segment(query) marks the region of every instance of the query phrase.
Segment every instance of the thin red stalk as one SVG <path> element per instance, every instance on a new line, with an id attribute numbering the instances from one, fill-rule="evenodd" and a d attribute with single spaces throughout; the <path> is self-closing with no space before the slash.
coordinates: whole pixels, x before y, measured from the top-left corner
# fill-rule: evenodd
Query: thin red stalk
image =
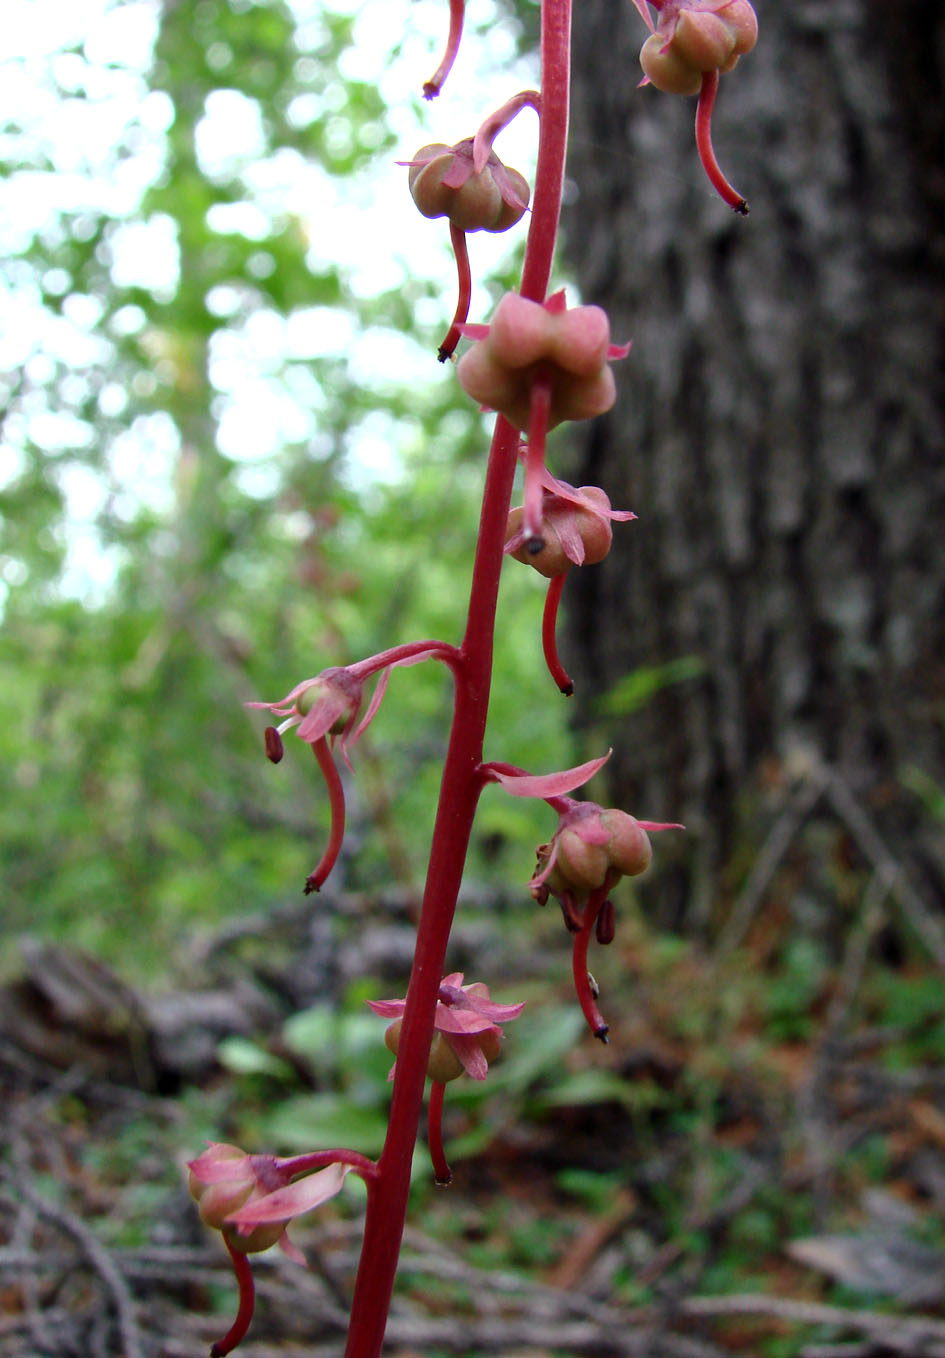
<path id="1" fill-rule="evenodd" d="M 313 742 L 312 747 L 317 762 L 323 775 L 329 795 L 331 820 L 328 844 L 319 863 L 306 880 L 304 888 L 305 895 L 318 891 L 328 876 L 337 860 L 343 840 L 345 824 L 345 804 L 342 783 L 326 739 L 323 737 Z"/>
<path id="2" fill-rule="evenodd" d="M 464 18 L 464 0 L 450 0 L 450 24 L 447 42 L 443 57 L 435 73 L 423 86 L 423 94 L 426 99 L 432 99 L 438 95 L 451 69 L 457 53 L 461 38 Z"/>
<path id="3" fill-rule="evenodd" d="M 524 471 L 523 520 L 522 525 L 526 550 L 534 556 L 541 551 L 545 543 L 541 535 L 543 492 L 541 476 L 545 466 L 545 451 L 551 401 L 551 380 L 546 371 L 538 370 L 531 384 L 530 397 L 528 440 L 525 448 Z"/>
<path id="4" fill-rule="evenodd" d="M 559 603 L 568 572 L 564 571 L 550 580 L 543 613 L 542 632 L 543 650 L 549 672 L 564 696 L 573 696 L 574 684 L 562 665 L 558 655 L 556 641 L 556 625 Z"/>
<path id="5" fill-rule="evenodd" d="M 210 1351 L 211 1358 L 223 1358 L 239 1345 L 247 1333 L 253 1316 L 255 1297 L 255 1290 L 252 1272 L 247 1255 L 233 1248 L 228 1239 L 224 1236 L 224 1242 L 231 1258 L 239 1289 L 239 1305 L 237 1315 L 231 1328 L 221 1340 L 213 1344 Z"/>
<path id="6" fill-rule="evenodd" d="M 609 886 L 606 881 L 603 886 L 592 893 L 584 909 L 580 930 L 574 936 L 572 958 L 573 976 L 577 997 L 592 1033 L 603 1042 L 607 1042 L 609 1027 L 598 1008 L 588 972 L 587 959 L 589 941 L 598 914 L 607 895 Z"/>
<path id="7" fill-rule="evenodd" d="M 431 659 L 439 659 L 451 664 L 457 660 L 459 653 L 457 648 L 451 644 L 434 639 L 425 639 L 392 647 L 347 667 L 350 674 L 362 681 L 390 665 L 401 663 L 421 653 L 429 651 Z"/>
<path id="8" fill-rule="evenodd" d="M 475 134 L 473 152 L 475 173 L 481 173 L 489 159 L 495 138 L 517 115 L 524 107 L 530 107 L 540 113 L 541 97 L 535 90 L 528 90 L 518 93 L 485 119 Z"/>
<path id="9" fill-rule="evenodd" d="M 450 222 L 450 237 L 457 265 L 458 291 L 457 303 L 452 322 L 447 334 L 439 348 L 437 357 L 440 362 L 446 362 L 453 354 L 461 336 L 459 327 L 467 321 L 471 294 L 471 275 L 465 231 Z"/>
<path id="10" fill-rule="evenodd" d="M 376 1163 L 368 1157 L 358 1152 L 344 1148 L 337 1148 L 304 1153 L 276 1161 L 278 1169 L 288 1170 L 294 1175 L 306 1174 L 336 1163 L 347 1164 L 365 1180 L 369 1181 L 376 1177 L 377 1171 Z"/>
<path id="11" fill-rule="evenodd" d="M 434 1080 L 431 1084 L 428 1105 L 428 1143 L 436 1185 L 441 1186 L 448 1186 L 452 1179 L 451 1171 L 445 1156 L 442 1137 L 442 1114 L 445 1090 L 445 1084 Z"/>
<path id="12" fill-rule="evenodd" d="M 540 302 L 544 301 L 551 270 L 559 220 L 566 157 L 569 115 L 571 13 L 571 0 L 543 0 L 541 20 L 541 119 L 533 204 L 520 292 L 523 297 Z"/>
<path id="13" fill-rule="evenodd" d="M 406 998 L 386 1138 L 375 1179 L 369 1183 L 365 1226 L 345 1358 L 380 1358 L 405 1218 L 413 1153 L 418 1129 L 439 987 L 471 830 L 483 781 L 480 771 L 491 681 L 495 617 L 507 519 L 517 461 L 519 433 L 503 416 L 498 417 L 488 460 L 465 632 L 458 662 L 453 666 L 456 680 L 453 716 L 431 847 L 412 970 Z M 522 295 L 544 301 L 554 251 L 566 151 L 571 0 L 544 0 L 542 7 L 542 110 L 535 195 L 523 276 Z"/>
<path id="14" fill-rule="evenodd" d="M 711 133 L 711 118 L 719 82 L 718 69 L 704 73 L 697 107 L 695 128 L 698 153 L 712 185 L 725 202 L 741 215 L 749 215 L 748 202 L 733 188 L 720 169 L 713 148 Z"/>

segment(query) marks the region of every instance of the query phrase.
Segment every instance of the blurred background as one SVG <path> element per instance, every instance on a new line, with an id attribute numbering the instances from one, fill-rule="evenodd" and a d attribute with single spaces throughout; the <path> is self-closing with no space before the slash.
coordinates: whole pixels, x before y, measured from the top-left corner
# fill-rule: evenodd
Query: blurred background
<path id="1" fill-rule="evenodd" d="M 592 1044 L 569 997 L 570 948 L 562 923 L 524 890 L 549 815 L 491 789 L 483 798 L 450 964 L 527 1006 L 485 1088 L 451 1085 L 446 1129 L 455 1187 L 434 1195 L 421 1149 L 391 1353 L 856 1356 L 943 1352 L 945 1160 L 943 593 L 942 17 L 918 3 L 759 3 L 760 47 L 723 81 L 714 125 L 719 158 L 753 210 L 735 219 L 704 182 L 692 140 L 693 101 L 636 89 L 643 24 L 633 5 L 586 0 L 575 13 L 575 99 L 558 285 L 609 309 L 616 339 L 635 339 L 612 414 L 550 441 L 554 470 L 638 512 L 605 562 L 568 580 L 562 653 L 579 686 L 566 704 L 545 673 L 538 639 L 544 582 L 514 562 L 504 571 L 488 754 L 542 772 L 616 749 L 594 796 L 647 818 L 686 821 L 686 836 L 661 836 L 647 880 L 617 889 L 618 939 L 593 957 L 612 1045 Z M 300 894 L 328 829 L 324 791 L 299 741 L 272 767 L 247 700 L 278 698 L 302 678 L 420 635 L 456 639 L 468 580 L 489 427 L 434 356 L 454 306 L 446 228 L 416 215 L 397 164 L 429 140 L 457 141 L 514 91 L 536 84 L 537 4 L 470 0 L 461 58 L 435 105 L 419 98 L 445 41 L 448 7 L 439 0 L 82 0 L 8 0 L 0 83 L 0 887 L 0 1073 L 6 1093 L 0 1173 L 0 1354 L 192 1355 L 225 1329 L 234 1299 L 218 1240 L 206 1240 L 181 1184 L 181 1163 L 209 1137 L 284 1152 L 342 1143 L 376 1154 L 384 1133 L 388 1055 L 364 999 L 403 993 L 449 714 L 449 683 L 431 666 L 395 672 L 379 718 L 355 751 L 345 855 L 316 903 Z M 297 1233 L 312 1272 L 264 1259 L 251 1355 L 339 1353 L 361 1207 L 354 1187 Z M 470 240 L 476 321 L 514 281 L 525 231 Z M 536 125 L 526 111 L 498 142 L 503 159 L 532 177 Z"/>

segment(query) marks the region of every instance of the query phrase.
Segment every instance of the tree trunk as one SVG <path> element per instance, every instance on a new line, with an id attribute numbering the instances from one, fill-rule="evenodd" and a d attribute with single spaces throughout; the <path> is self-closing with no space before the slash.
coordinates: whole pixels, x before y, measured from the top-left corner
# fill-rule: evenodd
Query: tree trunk
<path id="1" fill-rule="evenodd" d="M 945 772 L 945 414 L 943 365 L 945 179 L 942 124 L 945 9 L 919 0 L 759 0 L 759 46 L 721 81 L 713 128 L 721 166 L 752 205 L 749 219 L 736 216 L 713 194 L 698 164 L 692 130 L 695 100 L 637 87 L 643 26 L 632 4 L 583 0 L 575 25 L 575 91 L 569 171 L 578 187 L 565 217 L 567 248 L 585 300 L 607 306 L 615 338 L 636 341 L 617 376 L 622 392 L 612 415 L 576 431 L 577 479 L 604 484 L 617 507 L 636 509 L 641 522 L 617 530 L 611 556 L 599 567 L 576 572 L 565 593 L 581 720 L 594 722 L 594 703 L 631 670 L 693 658 L 702 672 L 666 686 L 635 712 L 624 702 L 610 767 L 615 801 L 642 816 L 685 820 L 686 845 L 659 844 L 663 869 L 650 888 L 661 923 L 701 930 L 719 917 L 790 788 L 825 772 L 847 791 L 928 901 L 943 902 Z M 846 827 L 875 868 L 881 855 L 860 822 Z"/>

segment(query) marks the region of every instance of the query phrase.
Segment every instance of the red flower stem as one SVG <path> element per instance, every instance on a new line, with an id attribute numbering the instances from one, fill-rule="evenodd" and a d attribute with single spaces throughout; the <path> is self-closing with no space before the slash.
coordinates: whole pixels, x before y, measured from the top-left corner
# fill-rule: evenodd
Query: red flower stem
<path id="1" fill-rule="evenodd" d="M 569 115 L 571 0 L 543 0 L 541 16 L 541 114 L 534 197 L 520 292 L 523 297 L 540 302 L 544 301 L 550 276 L 559 221 L 566 157 Z"/>
<path id="2" fill-rule="evenodd" d="M 603 885 L 592 893 L 585 906 L 580 929 L 574 936 L 572 956 L 573 977 L 578 1000 L 593 1035 L 606 1044 L 608 1039 L 609 1027 L 598 1008 L 591 984 L 587 963 L 588 946 L 597 916 L 609 891 L 609 881 L 605 881 Z"/>
<path id="3" fill-rule="evenodd" d="M 564 571 L 550 580 L 543 613 L 542 638 L 544 654 L 549 672 L 564 696 L 573 696 L 574 684 L 562 665 L 557 653 L 556 636 L 556 625 L 559 603 L 568 572 Z"/>
<path id="4" fill-rule="evenodd" d="M 429 658 L 440 660 L 452 665 L 459 659 L 459 649 L 452 644 L 433 639 L 424 639 L 390 648 L 349 666 L 348 671 L 357 679 L 362 681 L 390 665 L 400 663 L 424 652 L 430 652 Z"/>
<path id="5" fill-rule="evenodd" d="M 447 42 L 443 57 L 435 73 L 423 86 L 423 97 L 429 100 L 438 95 L 453 65 L 461 39 L 464 16 L 464 0 L 450 0 L 450 24 Z"/>
<path id="6" fill-rule="evenodd" d="M 465 633 L 456 664 L 454 708 L 396 1064 L 387 1135 L 375 1179 L 369 1182 L 366 1218 L 345 1358 L 380 1358 L 405 1219 L 413 1154 L 420 1118 L 439 987 L 475 812 L 483 783 L 481 767 L 492 670 L 495 617 L 507 519 L 517 461 L 519 433 L 503 416 L 498 417 L 488 459 Z M 566 144 L 571 0 L 544 0 L 542 7 L 542 105 L 535 198 L 525 257 L 522 295 L 543 302 L 550 274 L 558 221 Z"/>
<path id="7" fill-rule="evenodd" d="M 329 840 L 321 860 L 305 881 L 304 894 L 316 893 L 327 878 L 337 860 L 343 840 L 345 824 L 345 802 L 341 780 L 325 736 L 312 743 L 314 755 L 325 780 L 329 796 L 331 817 Z"/>
<path id="8" fill-rule="evenodd" d="M 540 114 L 541 96 L 534 89 L 519 92 L 485 119 L 475 134 L 473 147 L 474 169 L 477 174 L 481 173 L 489 158 L 495 138 L 518 114 L 524 107 L 530 107 Z"/>
<path id="9" fill-rule="evenodd" d="M 276 1167 L 281 1170 L 287 1170 L 294 1176 L 309 1173 L 336 1163 L 347 1164 L 366 1181 L 370 1181 L 377 1176 L 377 1164 L 368 1157 L 358 1152 L 344 1148 L 326 1149 L 276 1160 Z"/>
<path id="10" fill-rule="evenodd" d="M 239 1288 L 239 1303 L 237 1315 L 232 1326 L 223 1338 L 212 1345 L 209 1358 L 223 1358 L 239 1345 L 247 1334 L 253 1315 L 255 1299 L 255 1286 L 247 1254 L 234 1249 L 224 1234 L 223 1239 L 231 1259 Z"/>
<path id="11" fill-rule="evenodd" d="M 461 333 L 459 327 L 467 321 L 471 294 L 471 275 L 465 231 L 450 222 L 450 237 L 457 265 L 458 285 L 458 298 L 453 320 L 445 338 L 439 348 L 437 356 L 440 362 L 446 362 L 453 354 L 459 341 Z"/>
<path id="12" fill-rule="evenodd" d="M 445 1090 L 445 1083 L 432 1080 L 428 1104 L 428 1141 L 435 1181 L 438 1186 L 448 1186 L 452 1180 L 452 1174 L 444 1152 L 442 1137 L 442 1113 Z"/>
<path id="13" fill-rule="evenodd" d="M 711 118 L 719 83 L 718 69 L 704 73 L 697 107 L 695 129 L 698 153 L 711 183 L 721 197 L 737 213 L 748 216 L 749 211 L 748 203 L 730 184 L 720 169 L 713 148 L 711 133 Z"/>

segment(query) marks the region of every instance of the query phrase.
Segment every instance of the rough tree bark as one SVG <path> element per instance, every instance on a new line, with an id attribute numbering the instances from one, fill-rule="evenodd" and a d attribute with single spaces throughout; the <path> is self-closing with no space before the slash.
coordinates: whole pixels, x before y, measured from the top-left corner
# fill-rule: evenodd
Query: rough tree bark
<path id="1" fill-rule="evenodd" d="M 584 0 L 575 30 L 575 94 L 569 167 L 577 192 L 565 219 L 567 246 L 584 298 L 607 306 L 616 338 L 635 338 L 616 410 L 584 432 L 576 450 L 578 480 L 603 483 L 617 506 L 638 509 L 642 522 L 619 531 L 609 560 L 569 581 L 571 647 L 576 654 L 579 714 L 592 721 L 594 700 L 634 667 L 698 656 L 703 674 L 670 686 L 621 723 L 610 773 L 618 802 L 644 816 L 681 818 L 690 828 L 684 849 L 661 841 L 659 858 L 669 866 L 650 888 L 662 923 L 705 929 L 740 882 L 733 849 L 757 846 L 786 788 L 819 763 L 837 771 L 931 902 L 945 901 L 943 822 L 915 790 L 945 789 L 945 368 L 945 134 L 942 116 L 945 63 L 945 7 L 918 0 L 759 0 L 760 44 L 721 84 L 713 132 L 720 162 L 753 209 L 745 221 L 716 199 L 700 172 L 691 133 L 695 101 L 636 87 L 643 27 L 632 4 Z"/>

